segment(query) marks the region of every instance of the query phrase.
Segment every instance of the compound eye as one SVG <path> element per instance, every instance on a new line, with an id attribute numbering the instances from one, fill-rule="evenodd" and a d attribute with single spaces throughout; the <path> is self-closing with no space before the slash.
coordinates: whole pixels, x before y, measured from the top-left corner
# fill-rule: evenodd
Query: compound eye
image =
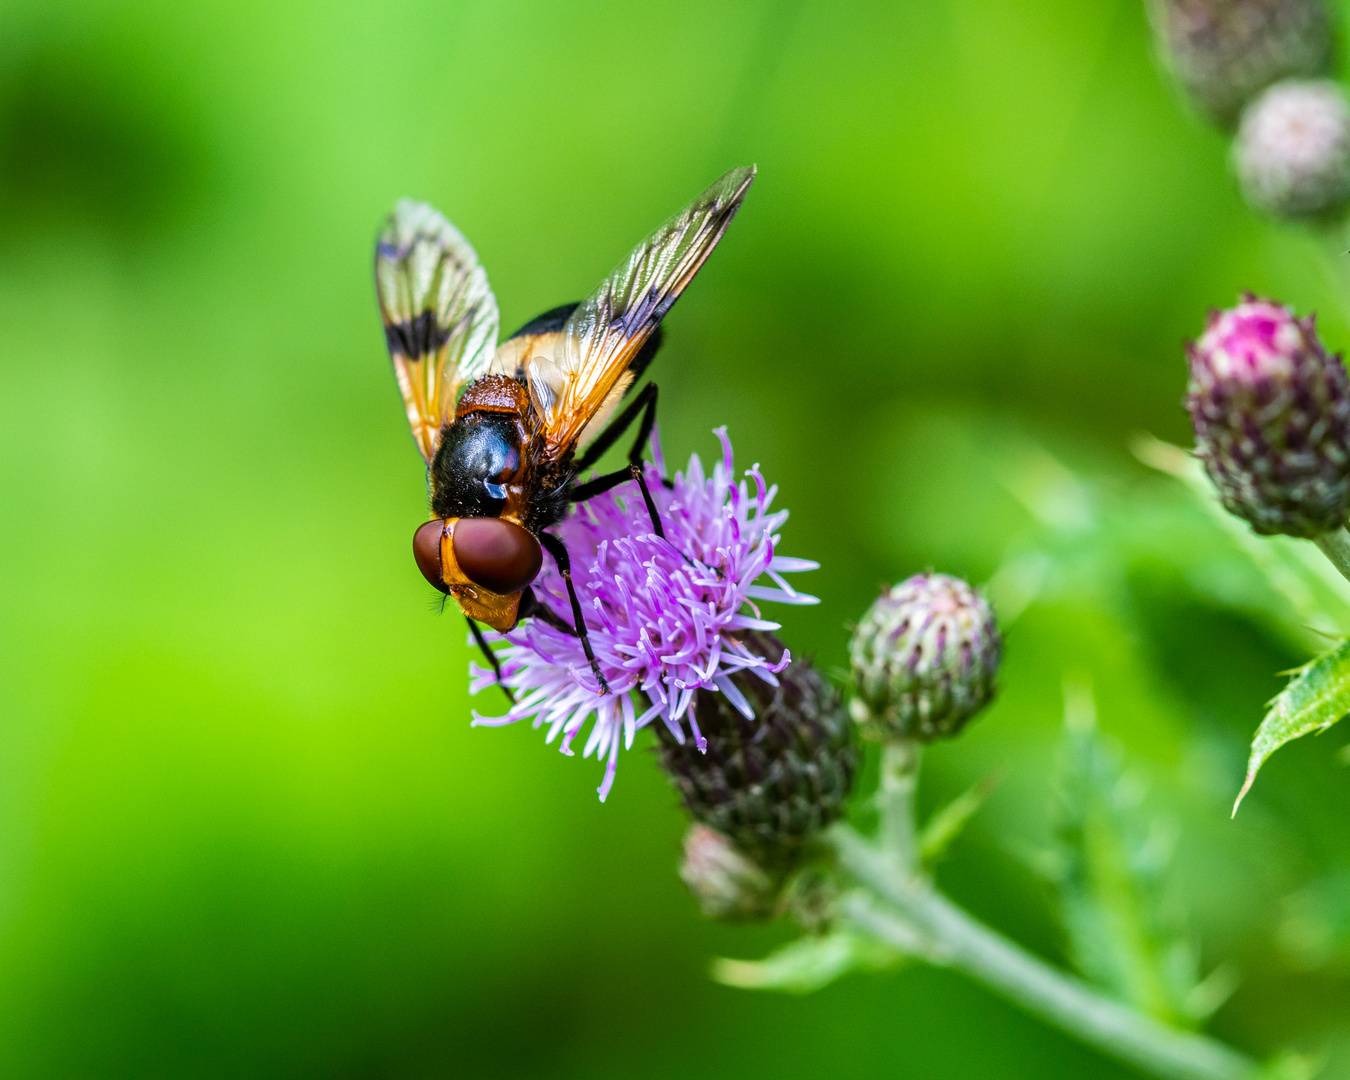
<path id="1" fill-rule="evenodd" d="M 420 570 L 429 583 L 443 593 L 449 593 L 443 578 L 441 555 L 441 538 L 446 521 L 439 519 L 435 519 L 420 526 L 415 533 L 413 543 L 414 556 Z"/>
<path id="2" fill-rule="evenodd" d="M 471 581 L 494 593 L 505 595 L 520 591 L 534 580 L 542 567 L 542 549 L 534 536 L 521 526 L 498 518 L 462 518 L 456 523 L 453 535 L 453 552 L 460 569 Z"/>

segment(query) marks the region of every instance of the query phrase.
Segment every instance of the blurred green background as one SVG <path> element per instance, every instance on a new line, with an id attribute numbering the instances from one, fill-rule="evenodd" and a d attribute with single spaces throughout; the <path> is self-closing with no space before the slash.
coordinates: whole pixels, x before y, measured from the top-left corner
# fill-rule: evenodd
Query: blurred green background
<path id="1" fill-rule="evenodd" d="M 1237 198 L 1222 137 L 1188 115 L 1158 70 L 1140 2 L 723 3 L 139 2 L 7 0 L 0 21 L 0 1076 L 31 1078 L 393 1077 L 1112 1077 L 1130 1074 L 953 975 L 922 969 L 846 980 L 812 997 L 751 996 L 708 981 L 710 955 L 758 956 L 791 931 L 707 925 L 674 873 L 683 820 L 648 751 L 626 753 L 607 806 L 596 802 L 597 763 L 559 755 L 529 728 L 469 729 L 462 621 L 438 615 L 408 549 L 425 509 L 423 478 L 384 353 L 368 267 L 378 220 L 404 194 L 434 201 L 469 235 L 489 270 L 507 327 L 587 292 L 643 234 L 732 164 L 757 162 L 761 176 L 725 242 L 671 317 L 657 366 L 667 457 L 714 453 L 713 426 L 729 424 L 742 466 L 758 460 L 793 512 L 781 550 L 823 562 L 807 585 L 823 604 L 784 612 L 786 640 L 830 668 L 843 663 L 846 629 L 883 583 L 931 566 L 985 581 L 1047 512 L 1017 479 L 1066 464 L 1116 499 L 1156 483 L 1126 449 L 1137 430 L 1184 442 L 1182 341 L 1245 287 L 1318 311 L 1334 348 L 1350 342 L 1330 265 L 1314 237 L 1258 221 Z M 1096 574 L 1124 591 L 1067 588 L 1033 603 L 1009 630 L 1003 698 L 964 740 L 933 753 L 926 805 L 997 766 L 1004 784 L 940 876 L 976 913 L 1058 962 L 1065 946 L 1050 903 L 1023 853 L 1044 840 L 1064 670 L 1091 674 L 1105 730 L 1147 775 L 1179 828 L 1178 870 L 1206 967 L 1234 957 L 1243 981 L 1212 1029 L 1252 1053 L 1340 1044 L 1350 1011 L 1344 956 L 1279 946 L 1289 896 L 1350 869 L 1345 776 L 1331 738 L 1292 746 L 1274 758 L 1235 824 L 1226 815 L 1261 706 L 1304 653 L 1266 624 L 1205 600 L 1167 560 L 1145 557 Z"/>

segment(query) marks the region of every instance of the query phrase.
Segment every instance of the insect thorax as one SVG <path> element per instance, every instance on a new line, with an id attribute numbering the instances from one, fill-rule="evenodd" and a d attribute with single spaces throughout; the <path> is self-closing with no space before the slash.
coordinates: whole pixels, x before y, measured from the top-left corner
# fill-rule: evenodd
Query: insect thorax
<path id="1" fill-rule="evenodd" d="M 433 513 L 440 518 L 469 517 L 507 517 L 535 533 L 560 521 L 566 512 L 571 463 L 553 462 L 542 457 L 542 441 L 537 437 L 533 411 L 523 386 L 503 375 L 489 375 L 471 384 L 460 399 L 454 419 L 442 429 L 439 447 L 430 467 Z"/>
<path id="2" fill-rule="evenodd" d="M 498 517 L 505 509 L 513 486 L 519 486 L 524 460 L 524 449 L 518 422 L 506 413 L 473 413 L 456 419 L 442 430 L 441 442 L 431 467 L 432 509 L 436 517 Z"/>

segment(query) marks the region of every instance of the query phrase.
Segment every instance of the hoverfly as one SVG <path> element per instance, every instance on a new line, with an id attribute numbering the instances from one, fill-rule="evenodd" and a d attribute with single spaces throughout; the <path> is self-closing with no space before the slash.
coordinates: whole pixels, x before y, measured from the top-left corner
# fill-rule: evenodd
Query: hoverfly
<path id="1" fill-rule="evenodd" d="M 413 545 L 417 566 L 432 585 L 455 599 L 498 678 L 502 672 L 477 623 L 505 633 L 531 615 L 579 637 L 602 694 L 609 689 L 592 652 L 564 543 L 548 529 L 562 521 L 570 506 L 632 480 L 637 482 L 657 535 L 665 535 L 642 470 L 642 452 L 655 420 L 657 385 L 649 382 L 616 418 L 613 413 L 660 347 L 659 324 L 721 239 L 749 189 L 755 169 L 734 168 L 637 246 L 586 300 L 549 310 L 528 322 L 499 346 L 497 302 L 472 246 L 445 217 L 425 203 L 401 201 L 385 223 L 375 250 L 375 284 L 389 352 L 416 443 L 427 464 L 432 518 L 415 531 Z M 541 601 L 530 587 L 541 569 L 544 551 L 554 560 L 569 592 L 571 623 Z M 588 481 L 577 481 L 641 416 L 626 467 Z"/>

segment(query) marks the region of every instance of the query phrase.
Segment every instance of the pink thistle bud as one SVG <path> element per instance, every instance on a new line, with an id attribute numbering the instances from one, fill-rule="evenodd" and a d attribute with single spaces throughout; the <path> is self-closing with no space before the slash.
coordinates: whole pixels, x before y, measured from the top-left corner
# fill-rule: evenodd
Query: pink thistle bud
<path id="1" fill-rule="evenodd" d="M 1350 381 L 1339 356 L 1329 355 L 1316 334 L 1312 317 L 1300 320 L 1285 306 L 1247 294 L 1235 308 L 1212 315 L 1203 336 L 1188 349 L 1190 375 L 1186 403 L 1196 435 L 1196 451 L 1227 510 L 1247 520 L 1257 533 L 1309 537 L 1341 527 L 1350 508 Z"/>

